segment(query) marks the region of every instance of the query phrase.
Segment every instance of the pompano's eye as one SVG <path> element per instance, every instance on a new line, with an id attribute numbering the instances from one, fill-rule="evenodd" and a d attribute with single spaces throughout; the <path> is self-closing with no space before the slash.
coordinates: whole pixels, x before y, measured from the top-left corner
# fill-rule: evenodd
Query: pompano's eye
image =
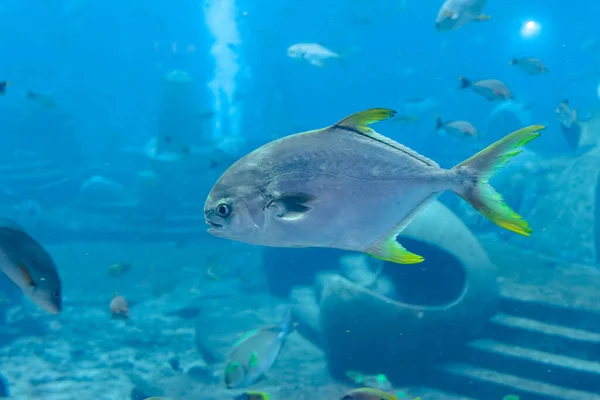
<path id="1" fill-rule="evenodd" d="M 220 203 L 216 208 L 216 211 L 219 216 L 223 218 L 224 218 L 228 217 L 231 213 L 231 208 L 228 204 L 224 203 Z"/>

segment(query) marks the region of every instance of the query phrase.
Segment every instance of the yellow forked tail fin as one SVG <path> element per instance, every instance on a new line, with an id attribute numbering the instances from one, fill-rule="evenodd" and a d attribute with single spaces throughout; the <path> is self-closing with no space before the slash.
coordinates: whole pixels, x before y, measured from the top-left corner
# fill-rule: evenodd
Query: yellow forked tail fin
<path id="1" fill-rule="evenodd" d="M 510 159 L 521 152 L 521 147 L 539 136 L 545 126 L 537 125 L 521 129 L 510 134 L 451 169 L 459 176 L 461 182 L 453 190 L 491 221 L 501 227 L 528 237 L 532 231 L 527 222 L 517 213 L 504 203 L 502 196 L 494 190 L 489 181 L 494 174 L 510 161 Z"/>

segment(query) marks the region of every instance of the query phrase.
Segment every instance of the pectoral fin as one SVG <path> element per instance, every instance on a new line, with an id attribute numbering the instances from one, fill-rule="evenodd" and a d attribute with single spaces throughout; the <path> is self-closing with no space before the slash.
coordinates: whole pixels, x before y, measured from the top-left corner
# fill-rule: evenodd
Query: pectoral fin
<path id="1" fill-rule="evenodd" d="M 248 363 L 248 371 L 250 372 L 254 370 L 258 367 L 258 356 L 256 352 L 254 352 L 250 355 Z"/>
<path id="2" fill-rule="evenodd" d="M 21 271 L 23 275 L 24 280 L 29 287 L 34 287 L 36 286 L 34 281 L 33 280 L 33 279 L 29 272 L 24 265 L 20 265 L 19 268 Z"/>
<path id="3" fill-rule="evenodd" d="M 309 204 L 317 200 L 317 197 L 304 193 L 285 193 L 270 201 L 265 208 L 274 209 L 277 213 L 277 217 L 287 220 L 295 220 L 303 217 L 311 208 Z"/>
<path id="4" fill-rule="evenodd" d="M 377 242 L 368 249 L 367 249 L 366 253 L 382 260 L 402 264 L 415 264 L 424 261 L 424 257 L 410 252 L 397 242 L 395 234 L 394 235 Z"/>

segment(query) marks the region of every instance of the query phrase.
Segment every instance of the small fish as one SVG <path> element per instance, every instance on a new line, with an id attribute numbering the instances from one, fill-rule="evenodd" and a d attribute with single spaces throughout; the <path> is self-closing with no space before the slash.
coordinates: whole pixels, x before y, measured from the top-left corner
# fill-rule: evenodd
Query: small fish
<path id="1" fill-rule="evenodd" d="M 566 99 L 558 105 L 555 111 L 557 115 L 563 133 L 572 150 L 577 150 L 579 147 L 581 136 L 581 128 L 578 122 L 578 115 L 577 110 L 571 108 L 568 100 Z"/>
<path id="2" fill-rule="evenodd" d="M 214 281 L 219 282 L 226 280 L 226 279 L 239 278 L 241 272 L 239 268 L 232 268 L 229 263 L 225 262 L 219 257 L 215 255 L 209 255 L 206 259 L 206 276 L 210 279 Z"/>
<path id="3" fill-rule="evenodd" d="M 118 277 L 125 275 L 128 271 L 132 269 L 133 265 L 130 263 L 116 263 L 111 265 L 110 265 L 107 272 L 109 277 L 113 278 Z"/>
<path id="4" fill-rule="evenodd" d="M 442 130 L 446 132 L 455 136 L 462 137 L 468 136 L 474 138 L 478 137 L 478 131 L 470 122 L 461 120 L 456 120 L 443 122 L 439 116 L 436 116 L 436 132 Z"/>
<path id="5" fill-rule="evenodd" d="M 280 326 L 274 326 L 256 330 L 250 331 L 235 343 L 233 350 L 229 356 L 225 371 L 225 383 L 228 388 L 241 388 L 249 386 L 262 378 L 275 362 L 284 343 L 286 338 L 294 329 L 294 325 L 291 320 L 291 312 L 288 312 L 284 320 Z"/>
<path id="6" fill-rule="evenodd" d="M 520 70 L 521 70 L 531 76 L 535 75 L 539 75 L 548 72 L 548 70 L 542 61 L 536 58 L 526 57 L 520 58 L 513 57 L 509 64 L 514 66 L 518 66 Z"/>
<path id="7" fill-rule="evenodd" d="M 399 400 L 396 396 L 378 389 L 372 388 L 360 388 L 349 391 L 341 400 Z"/>
<path id="8" fill-rule="evenodd" d="M 493 79 L 488 79 L 476 81 L 470 81 L 469 79 L 462 77 L 458 78 L 461 83 L 460 89 L 470 88 L 490 101 L 514 99 L 514 97 L 511 91 L 505 83 L 499 80 Z"/>
<path id="9" fill-rule="evenodd" d="M 571 108 L 568 99 L 565 99 L 558 105 L 555 111 L 557 115 L 562 128 L 565 130 L 571 129 L 578 121 L 578 115 L 577 110 Z"/>
<path id="10" fill-rule="evenodd" d="M 207 269 L 206 270 L 206 276 L 210 279 L 216 281 L 220 281 L 222 280 L 220 276 L 221 273 L 227 273 L 227 267 L 221 262 L 219 260 L 217 256 L 208 256 L 206 260 Z"/>
<path id="11" fill-rule="evenodd" d="M 29 235 L 15 221 L 3 218 L 0 222 L 0 270 L 20 288 L 22 292 L 36 304 L 45 310 L 53 314 L 60 314 L 62 307 L 61 297 L 62 289 L 61 281 L 55 264 L 49 253 Z"/>
<path id="12" fill-rule="evenodd" d="M 9 86 L 9 82 L 7 81 L 1 81 L 0 84 L 0 95 L 4 95 L 6 92 L 7 87 Z"/>
<path id="13" fill-rule="evenodd" d="M 458 28 L 470 22 L 483 21 L 488 21 L 491 17 L 482 13 L 488 0 L 446 0 L 443 4 L 438 13 L 435 24 L 437 30 L 440 32 L 450 31 Z"/>
<path id="14" fill-rule="evenodd" d="M 234 396 L 234 400 L 269 400 L 271 396 L 267 393 L 263 392 L 250 391 L 248 391 L 244 393 L 235 397 Z"/>
<path id="15" fill-rule="evenodd" d="M 508 206 L 488 182 L 491 177 L 515 155 L 522 146 L 539 136 L 543 126 L 531 126 L 514 132 L 451 169 L 443 169 L 435 162 L 372 130 L 368 125 L 394 117 L 396 111 L 378 108 L 354 114 L 329 127 L 292 135 L 266 144 L 237 161 L 219 178 L 208 195 L 204 209 L 208 232 L 216 236 L 256 245 L 282 247 L 327 247 L 362 252 L 384 260 L 404 264 L 421 263 L 424 258 L 405 249 L 396 239 L 417 213 L 446 190 L 455 192 L 498 226 L 528 237 L 532 231 L 526 221 Z"/>
<path id="16" fill-rule="evenodd" d="M 123 296 L 119 296 L 115 291 L 113 298 L 110 303 L 110 308 L 111 314 L 113 319 L 121 319 L 125 320 L 129 319 L 129 308 L 128 304 L 126 300 Z"/>
<path id="17" fill-rule="evenodd" d="M 517 395 L 511 395 L 513 394 L 504 396 L 502 400 L 520 400 L 520 397 Z"/>
<path id="18" fill-rule="evenodd" d="M 287 50 L 287 54 L 290 58 L 306 60 L 311 65 L 319 67 L 324 67 L 325 60 L 336 59 L 341 60 L 341 55 L 317 43 L 298 43 L 291 46 Z"/>
<path id="19" fill-rule="evenodd" d="M 46 108 L 54 108 L 56 105 L 53 99 L 49 96 L 37 93 L 31 91 L 27 91 L 26 97 Z"/>

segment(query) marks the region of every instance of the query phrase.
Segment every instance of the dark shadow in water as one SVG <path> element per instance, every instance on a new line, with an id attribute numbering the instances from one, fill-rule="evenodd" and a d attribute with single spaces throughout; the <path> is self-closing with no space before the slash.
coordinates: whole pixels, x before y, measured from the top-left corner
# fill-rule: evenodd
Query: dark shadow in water
<path id="1" fill-rule="evenodd" d="M 462 292 L 466 283 L 466 274 L 459 260 L 449 253 L 442 249 L 427 243 L 410 238 L 402 237 L 401 242 L 408 249 L 425 257 L 425 262 L 414 265 L 402 265 L 386 262 L 383 273 L 391 278 L 396 286 L 397 300 L 409 304 L 429 306 L 442 306 L 452 302 L 458 298 Z M 313 285 L 317 274 L 323 271 L 339 271 L 339 258 L 349 253 L 341 250 L 318 248 L 288 249 L 283 248 L 266 248 L 263 254 L 264 260 L 264 265 L 270 293 L 287 299 L 293 286 Z"/>
<path id="2" fill-rule="evenodd" d="M 406 304 L 429 306 L 443 306 L 456 300 L 462 293 L 466 284 L 466 273 L 460 261 L 451 254 L 436 246 L 410 238 L 403 237 L 399 238 L 404 247 L 415 253 L 424 256 L 426 261 L 413 265 L 402 265 L 386 262 L 385 268 L 383 272 L 391 278 L 396 286 L 397 300 Z"/>
<path id="3" fill-rule="evenodd" d="M 314 284 L 316 275 L 320 272 L 325 271 L 339 271 L 339 261 L 342 255 L 349 253 L 341 250 L 318 248 L 304 248 L 300 249 L 278 248 L 265 248 L 263 255 L 263 261 L 270 293 L 274 295 L 286 298 L 289 296 L 291 289 L 295 286 L 306 286 Z"/>

